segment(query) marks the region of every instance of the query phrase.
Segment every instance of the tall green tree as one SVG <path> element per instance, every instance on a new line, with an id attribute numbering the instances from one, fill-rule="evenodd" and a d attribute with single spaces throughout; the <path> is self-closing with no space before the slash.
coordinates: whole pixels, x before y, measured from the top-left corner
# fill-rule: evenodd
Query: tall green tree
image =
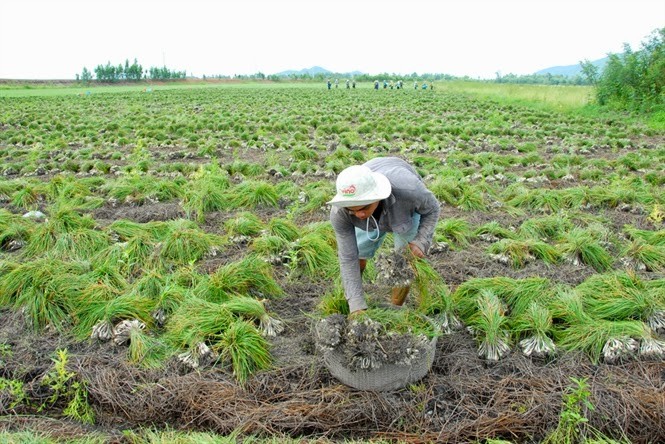
<path id="1" fill-rule="evenodd" d="M 598 79 L 599 73 L 598 67 L 588 60 L 580 61 L 581 70 L 582 68 L 582 73 L 585 78 L 587 82 L 593 85 L 597 83 Z"/>
<path id="2" fill-rule="evenodd" d="M 78 74 L 76 79 L 85 84 L 86 84 L 91 82 L 93 77 L 91 72 L 85 67 L 83 67 L 83 68 L 79 78 Z"/>

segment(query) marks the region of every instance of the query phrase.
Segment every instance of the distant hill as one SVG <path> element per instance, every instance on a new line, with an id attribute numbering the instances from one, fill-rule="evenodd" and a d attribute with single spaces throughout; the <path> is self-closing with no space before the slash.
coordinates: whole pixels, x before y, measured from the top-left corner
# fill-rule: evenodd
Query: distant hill
<path id="1" fill-rule="evenodd" d="M 314 66 L 314 67 L 297 70 L 288 70 L 276 73 L 273 75 L 281 76 L 300 75 L 308 74 L 313 76 L 319 74 L 332 74 L 332 72 L 323 68 L 318 66 Z"/>
<path id="2" fill-rule="evenodd" d="M 315 76 L 321 74 L 326 75 L 330 75 L 337 74 L 324 68 L 317 66 L 313 67 L 299 70 L 288 70 L 276 73 L 274 75 L 282 77 L 286 77 L 290 76 L 294 74 L 299 75 L 309 74 L 311 76 Z M 341 75 L 351 76 L 364 74 L 359 71 L 354 71 L 347 73 L 338 73 Z"/>
<path id="3" fill-rule="evenodd" d="M 556 66 L 544 69 L 536 72 L 535 74 L 540 75 L 550 74 L 553 75 L 559 75 L 571 77 L 582 74 L 582 70 L 579 63 L 575 65 L 561 66 Z M 606 57 L 590 62 L 598 68 L 599 73 L 603 73 L 602 72 L 606 64 L 610 57 Z"/>
<path id="4" fill-rule="evenodd" d="M 359 71 L 354 71 L 346 73 L 336 73 L 319 66 L 312 66 L 314 67 L 297 70 L 287 70 L 273 74 L 280 77 L 288 77 L 295 74 L 299 76 L 307 74 L 313 77 L 319 75 L 329 76 L 338 75 L 348 77 L 361 75 L 365 74 Z M 559 75 L 571 77 L 582 74 L 582 70 L 580 64 L 564 66 L 554 66 L 537 71 L 535 74 L 540 75 L 550 74 L 555 75 Z M 601 74 L 609 58 L 608 56 L 591 62 L 598 68 L 598 69 Z"/>

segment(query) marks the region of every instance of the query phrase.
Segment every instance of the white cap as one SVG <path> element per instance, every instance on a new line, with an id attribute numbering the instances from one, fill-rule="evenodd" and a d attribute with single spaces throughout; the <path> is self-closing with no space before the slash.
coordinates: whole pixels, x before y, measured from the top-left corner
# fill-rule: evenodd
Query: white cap
<path id="1" fill-rule="evenodd" d="M 387 198 L 391 192 L 391 185 L 386 176 L 380 173 L 374 172 L 366 166 L 362 165 L 357 165 L 346 168 L 337 176 L 336 187 L 337 193 L 333 199 L 327 203 L 337 207 L 346 207 L 366 205 Z"/>

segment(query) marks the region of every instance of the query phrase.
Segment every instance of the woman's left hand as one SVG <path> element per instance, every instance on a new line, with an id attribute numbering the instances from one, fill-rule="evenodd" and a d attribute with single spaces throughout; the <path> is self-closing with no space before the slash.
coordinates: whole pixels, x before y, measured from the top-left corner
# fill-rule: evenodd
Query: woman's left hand
<path id="1" fill-rule="evenodd" d="M 414 256 L 418 257 L 419 258 L 423 258 L 426 256 L 425 255 L 421 249 L 416 245 L 413 243 L 409 243 L 409 247 Z"/>

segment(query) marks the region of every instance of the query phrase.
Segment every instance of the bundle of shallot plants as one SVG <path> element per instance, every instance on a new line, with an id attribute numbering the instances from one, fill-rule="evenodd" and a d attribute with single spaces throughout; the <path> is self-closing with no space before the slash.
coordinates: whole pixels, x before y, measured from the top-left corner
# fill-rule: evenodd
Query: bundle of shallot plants
<path id="1" fill-rule="evenodd" d="M 434 269 L 428 261 L 412 256 L 411 262 L 415 271 L 415 277 L 413 282 L 413 286 L 417 292 L 417 310 L 436 321 L 443 334 L 449 334 L 456 330 L 462 328 L 462 323 L 459 319 L 454 310 L 454 305 L 451 293 L 445 282 L 438 272 Z"/>
<path id="2" fill-rule="evenodd" d="M 652 282 L 645 282 L 634 273 L 621 271 L 612 273 L 592 276 L 582 283 L 576 289 L 584 302 L 586 310 L 592 316 L 607 320 L 642 320 L 656 333 L 665 332 L 665 290 Z"/>
<path id="3" fill-rule="evenodd" d="M 520 338 L 519 345 L 524 355 L 537 358 L 544 358 L 553 355 L 557 349 L 551 336 L 553 331 L 552 318 L 549 309 L 533 301 L 526 310 L 512 322 L 511 326 L 514 333 Z"/>
<path id="4" fill-rule="evenodd" d="M 496 295 L 489 290 L 481 290 L 481 291 L 476 301 L 478 305 L 478 310 L 475 315 L 470 318 L 469 325 L 470 329 L 474 334 L 479 345 L 478 352 L 479 356 L 491 362 L 496 362 L 506 355 L 510 350 L 510 336 L 506 328 L 507 318 L 505 315 L 505 307 Z"/>
<path id="5" fill-rule="evenodd" d="M 559 332 L 557 344 L 567 350 L 580 350 L 586 352 L 594 363 L 601 361 L 608 363 L 614 363 L 634 358 L 638 356 L 647 359 L 662 359 L 665 354 L 665 342 L 656 338 L 651 330 L 644 322 L 636 320 L 615 321 L 609 320 L 586 318 L 580 322 L 568 325 Z"/>

